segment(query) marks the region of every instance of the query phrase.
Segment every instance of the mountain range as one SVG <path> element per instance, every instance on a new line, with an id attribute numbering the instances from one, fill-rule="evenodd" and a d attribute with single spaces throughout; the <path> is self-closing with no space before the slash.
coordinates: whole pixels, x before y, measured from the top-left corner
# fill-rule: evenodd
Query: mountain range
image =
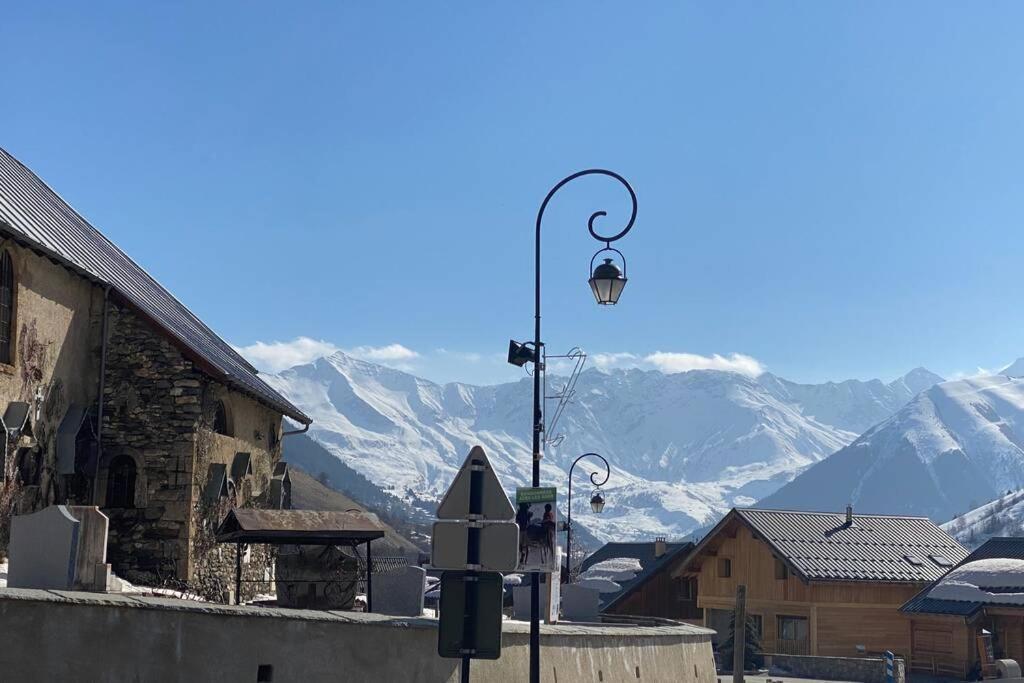
<path id="1" fill-rule="evenodd" d="M 542 483 L 564 488 L 570 464 L 579 454 L 594 450 L 607 458 L 613 470 L 604 492 L 608 502 L 603 515 L 589 514 L 589 473 L 601 468 L 595 459 L 584 460 L 576 467 L 574 483 L 576 519 L 599 539 L 644 539 L 659 535 L 679 537 L 708 524 L 734 505 L 749 505 L 772 494 L 802 472 L 856 441 L 859 433 L 892 416 L 942 378 L 920 368 L 890 383 L 853 380 L 815 385 L 795 383 L 767 373 L 756 378 L 732 372 L 701 370 L 670 374 L 654 370 L 583 371 L 573 397 L 558 426 L 561 443 L 548 447 L 542 465 Z M 529 481 L 531 379 L 491 386 L 440 384 L 338 352 L 265 379 L 315 419 L 308 435 L 342 465 L 417 514 L 429 516 L 469 449 L 477 443 L 485 448 L 508 492 Z M 824 507 L 839 510 L 848 500 L 841 491 Z M 557 386 L 560 380 L 549 377 L 549 386 Z"/>
<path id="2" fill-rule="evenodd" d="M 936 384 L 918 394 L 898 411 L 825 460 L 813 466 L 760 502 L 760 506 L 812 510 L 834 505 L 836 500 L 846 500 L 863 512 L 926 515 L 941 523 L 1005 492 L 1024 486 L 1024 380 L 1009 373 L 975 377 Z"/>

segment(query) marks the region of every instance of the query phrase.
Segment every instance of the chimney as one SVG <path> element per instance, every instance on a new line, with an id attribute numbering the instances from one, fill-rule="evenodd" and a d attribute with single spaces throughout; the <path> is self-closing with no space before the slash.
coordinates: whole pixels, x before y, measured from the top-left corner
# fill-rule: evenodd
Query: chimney
<path id="1" fill-rule="evenodd" d="M 666 541 L 665 537 L 656 537 L 654 545 L 654 554 L 655 558 L 661 558 L 665 554 L 667 549 L 666 545 Z"/>
<path id="2" fill-rule="evenodd" d="M 853 509 L 852 504 L 848 503 L 846 507 L 846 523 L 848 526 L 853 524 Z"/>

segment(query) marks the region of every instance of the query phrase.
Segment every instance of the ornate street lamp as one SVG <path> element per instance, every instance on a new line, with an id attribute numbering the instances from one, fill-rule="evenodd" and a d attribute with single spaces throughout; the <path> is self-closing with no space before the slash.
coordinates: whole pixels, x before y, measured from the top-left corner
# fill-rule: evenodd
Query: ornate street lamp
<path id="1" fill-rule="evenodd" d="M 624 257 L 610 245 L 625 236 L 633 227 L 637 213 L 637 199 L 634 190 L 622 176 L 606 169 L 587 169 L 568 176 L 557 183 L 547 194 L 541 204 L 536 218 L 535 233 L 535 332 L 531 349 L 516 348 L 516 342 L 510 344 L 509 362 L 522 367 L 527 362 L 534 363 L 533 382 L 532 450 L 532 487 L 539 487 L 542 438 L 544 430 L 542 404 L 541 375 L 544 370 L 544 356 L 541 334 L 541 230 L 545 211 L 552 198 L 564 186 L 579 177 L 601 175 L 617 180 L 628 192 L 631 203 L 630 217 L 624 228 L 612 235 L 602 235 L 595 230 L 594 221 L 608 214 L 604 211 L 596 211 L 590 215 L 587 226 L 592 237 L 605 245 L 592 259 L 589 283 L 599 305 L 611 305 L 617 302 L 626 282 Z M 530 683 L 540 683 L 540 574 L 533 572 L 531 584 L 530 613 Z M 593 267 L 594 258 L 605 251 L 614 251 L 623 260 L 623 271 L 619 270 L 612 259 Z M 531 352 L 531 357 L 526 357 L 525 351 Z"/>
<path id="2" fill-rule="evenodd" d="M 603 464 L 605 469 L 604 478 L 598 481 L 599 471 L 591 472 L 590 477 L 591 484 L 596 487 L 590 499 L 591 508 L 596 513 L 601 513 L 605 505 L 604 499 L 600 492 L 600 487 L 607 483 L 610 476 L 610 468 L 606 459 L 598 453 L 589 452 L 581 455 L 574 460 L 569 470 L 566 530 L 567 534 L 566 543 L 566 569 L 570 582 L 572 575 L 571 567 L 572 555 L 572 482 L 574 468 L 579 461 L 587 457 L 597 457 Z"/>

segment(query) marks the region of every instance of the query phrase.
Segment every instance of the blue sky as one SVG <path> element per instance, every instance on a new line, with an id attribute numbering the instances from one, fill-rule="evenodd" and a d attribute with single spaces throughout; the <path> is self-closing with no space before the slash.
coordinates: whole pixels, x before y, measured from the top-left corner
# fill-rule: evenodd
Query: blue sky
<path id="1" fill-rule="evenodd" d="M 532 227 L 538 205 L 551 184 L 577 169 L 604 165 L 630 178 L 641 200 L 636 229 L 618 244 L 627 256 L 630 280 L 619 307 L 595 306 L 585 283 L 594 243 L 584 227 L 589 212 L 606 208 L 609 223 L 625 219 L 626 198 L 614 184 L 583 180 L 554 201 L 545 226 L 545 337 L 553 351 L 579 345 L 611 364 L 676 369 L 693 366 L 762 367 L 795 380 L 894 377 L 919 364 L 948 376 L 999 366 L 1023 354 L 1024 138 L 1024 5 L 1009 3 L 626 3 L 589 1 L 550 3 L 16 3 L 6 9 L 0 144 L 26 163 L 228 340 L 270 363 L 333 347 L 400 364 L 432 378 L 487 382 L 519 375 L 502 363 L 508 337 L 529 337 L 532 327 Z"/>

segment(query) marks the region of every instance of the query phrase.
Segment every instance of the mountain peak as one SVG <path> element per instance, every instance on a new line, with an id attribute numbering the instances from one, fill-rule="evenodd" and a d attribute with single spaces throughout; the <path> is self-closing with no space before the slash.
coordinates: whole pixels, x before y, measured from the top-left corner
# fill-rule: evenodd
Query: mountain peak
<path id="1" fill-rule="evenodd" d="M 938 375 L 923 367 L 918 366 L 891 383 L 891 385 L 903 385 L 909 391 L 910 395 L 915 395 L 930 388 L 935 385 L 945 381 L 945 378 Z"/>
<path id="2" fill-rule="evenodd" d="M 999 374 L 1005 375 L 1011 377 L 1024 377 L 1024 357 L 1017 359 L 1011 364 L 1000 371 Z"/>

